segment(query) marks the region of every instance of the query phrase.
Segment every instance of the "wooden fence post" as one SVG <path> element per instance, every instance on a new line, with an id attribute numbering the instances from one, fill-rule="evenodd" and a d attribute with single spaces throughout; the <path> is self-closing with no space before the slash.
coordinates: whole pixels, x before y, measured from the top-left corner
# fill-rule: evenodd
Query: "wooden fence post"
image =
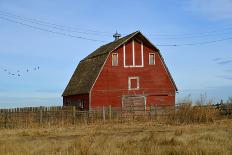
<path id="1" fill-rule="evenodd" d="M 43 107 L 41 106 L 39 110 L 39 121 L 41 127 L 43 120 Z"/>
<path id="2" fill-rule="evenodd" d="M 152 114 L 154 109 L 153 108 L 153 104 L 150 104 L 150 119 L 152 119 Z"/>
<path id="3" fill-rule="evenodd" d="M 146 120 L 146 118 L 147 118 L 146 115 L 147 115 L 147 107 L 146 107 L 146 104 L 145 103 L 143 107 L 144 107 L 144 114 L 143 114 L 143 119 Z M 146 100 L 146 99 L 145 99 Z M 149 117 L 149 116 L 148 116 Z M 148 118 L 149 119 L 149 118 Z"/>
<path id="4" fill-rule="evenodd" d="M 103 114 L 102 112 L 103 116 L 103 123 L 105 123 L 105 107 L 103 106 L 102 110 Z"/>
<path id="5" fill-rule="evenodd" d="M 112 118 L 112 108 L 110 104 L 109 106 L 109 118 L 110 122 Z"/>
<path id="6" fill-rule="evenodd" d="M 157 119 L 158 113 L 157 104 L 155 104 L 155 116 Z"/>
<path id="7" fill-rule="evenodd" d="M 146 113 L 147 108 L 145 103 L 144 105 L 144 113 Z"/>
<path id="8" fill-rule="evenodd" d="M 73 120 L 73 124 L 75 124 L 76 112 L 76 107 L 74 105 L 72 109 Z"/>
<path id="9" fill-rule="evenodd" d="M 84 111 L 84 121 L 86 126 L 88 123 L 88 117 L 87 119 L 88 115 L 87 111 Z"/>
<path id="10" fill-rule="evenodd" d="M 8 116 L 7 109 L 4 113 L 4 124 L 5 128 L 7 128 L 8 118 Z"/>
<path id="11" fill-rule="evenodd" d="M 12 109 L 9 109 L 8 118 L 9 121 L 7 122 L 9 122 L 8 127 L 9 128 L 11 128 L 13 124 L 13 120 L 10 118 L 12 118 L 11 114 L 12 116 Z"/>
<path id="12" fill-rule="evenodd" d="M 94 119 L 94 114 L 95 114 L 93 110 L 91 110 L 93 109 L 89 110 L 89 112 L 91 115 L 91 122 L 93 125 Z"/>
<path id="13" fill-rule="evenodd" d="M 63 128 L 64 122 L 63 109 L 61 107 L 60 111 L 61 115 L 61 125 Z"/>

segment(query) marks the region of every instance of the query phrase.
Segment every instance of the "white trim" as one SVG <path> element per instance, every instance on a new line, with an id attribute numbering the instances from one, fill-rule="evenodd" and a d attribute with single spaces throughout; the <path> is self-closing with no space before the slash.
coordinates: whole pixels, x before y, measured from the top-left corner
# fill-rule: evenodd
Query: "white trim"
<path id="1" fill-rule="evenodd" d="M 125 61 L 126 57 L 125 53 L 126 49 L 125 48 L 125 44 L 123 44 L 123 56 L 124 68 L 126 66 Z"/>
<path id="2" fill-rule="evenodd" d="M 114 52 L 113 54 L 112 52 L 112 66 L 118 66 L 118 53 Z M 117 59 L 116 65 L 114 64 L 113 63 L 113 56 L 116 55 L 116 59 Z"/>
<path id="3" fill-rule="evenodd" d="M 142 67 L 144 67 L 144 54 L 143 56 L 144 51 L 143 42 L 141 42 L 141 51 L 142 63 Z"/>
<path id="4" fill-rule="evenodd" d="M 139 77 L 128 77 L 128 90 L 139 90 L 140 86 Z M 131 81 L 132 79 L 136 79 L 137 81 L 137 88 L 131 88 Z"/>
<path id="5" fill-rule="evenodd" d="M 129 66 L 123 66 L 126 68 L 140 68 L 144 66 L 139 65 L 133 66 L 131 65 Z"/>
<path id="6" fill-rule="evenodd" d="M 135 65 L 135 51 L 134 38 L 132 41 L 132 57 L 133 61 L 132 65 L 126 65 L 126 48 L 124 43 L 123 48 L 123 54 L 124 68 L 133 68 L 140 67 L 144 67 L 144 54 L 143 56 L 144 51 L 143 42 L 141 42 L 141 63 L 143 64 L 139 65 Z"/>
<path id="7" fill-rule="evenodd" d="M 155 53 L 151 53 L 150 51 L 149 56 L 149 65 L 155 65 L 155 57 Z M 154 64 L 153 62 L 152 64 L 150 60 L 151 60 L 150 56 L 151 57 L 152 54 L 154 57 L 154 61 L 153 59 Z"/>
<path id="8" fill-rule="evenodd" d="M 133 61 L 132 66 L 135 66 L 135 51 L 134 42 L 134 38 L 132 41 L 132 53 Z"/>

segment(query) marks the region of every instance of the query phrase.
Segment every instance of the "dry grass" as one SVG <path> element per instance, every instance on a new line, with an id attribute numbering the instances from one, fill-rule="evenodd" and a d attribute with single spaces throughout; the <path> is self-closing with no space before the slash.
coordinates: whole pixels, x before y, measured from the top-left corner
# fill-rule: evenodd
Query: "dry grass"
<path id="1" fill-rule="evenodd" d="M 232 120 L 228 119 L 217 121 L 208 124 L 173 125 L 163 124 L 153 122 L 139 123 L 139 122 L 119 124 L 91 125 L 87 126 L 85 125 L 76 127 L 62 128 L 38 129 L 28 129 L 0 130 L 0 154 L 42 154 L 47 154 L 51 155 L 54 154 L 61 155 L 76 154 L 85 155 L 89 154 L 98 155 L 127 155 L 131 154 L 140 155 L 151 155 L 155 154 L 160 155 L 193 155 L 222 154 L 232 154 Z"/>
<path id="2" fill-rule="evenodd" d="M 171 111 L 168 115 L 167 120 L 168 123 L 175 124 L 184 124 L 201 123 L 211 123 L 215 121 L 219 116 L 219 111 L 209 104 L 210 105 L 196 105 L 194 106 L 190 103 L 186 103 L 181 105 L 175 111 Z"/>

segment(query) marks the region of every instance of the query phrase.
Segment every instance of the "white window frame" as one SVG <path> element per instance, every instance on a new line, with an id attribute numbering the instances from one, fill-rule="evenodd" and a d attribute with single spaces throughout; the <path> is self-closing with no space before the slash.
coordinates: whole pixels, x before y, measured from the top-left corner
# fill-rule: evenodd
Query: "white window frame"
<path id="1" fill-rule="evenodd" d="M 149 65 L 155 65 L 155 57 L 155 53 L 149 53 Z M 151 60 L 150 56 L 151 58 L 151 55 L 154 55 L 154 60 L 153 61 L 154 63 L 151 63 L 150 59 Z"/>
<path id="2" fill-rule="evenodd" d="M 128 90 L 139 90 L 140 86 L 139 77 L 128 77 Z M 137 88 L 131 88 L 131 80 L 132 80 L 135 79 L 137 80 Z"/>
<path id="3" fill-rule="evenodd" d="M 133 38 L 132 43 L 132 56 L 133 64 L 128 66 L 127 64 L 126 66 L 126 44 L 123 44 L 123 58 L 124 68 L 125 68 L 132 67 L 130 68 L 137 67 L 144 67 L 144 49 L 143 42 L 138 41 L 141 43 L 141 60 L 142 64 L 140 65 L 135 65 L 135 42 Z"/>
<path id="4" fill-rule="evenodd" d="M 112 62 L 112 66 L 118 66 L 118 53 L 112 53 Z M 116 55 L 117 60 L 117 64 L 115 65 L 113 62 L 114 62 L 113 59 L 114 55 Z"/>

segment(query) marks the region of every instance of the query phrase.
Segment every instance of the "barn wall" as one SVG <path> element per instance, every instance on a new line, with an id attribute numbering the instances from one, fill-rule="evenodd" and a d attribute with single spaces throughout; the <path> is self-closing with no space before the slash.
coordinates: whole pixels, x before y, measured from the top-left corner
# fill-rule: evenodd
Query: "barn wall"
<path id="1" fill-rule="evenodd" d="M 89 109 L 89 94 L 80 94 L 78 95 L 64 96 L 63 99 L 63 105 L 66 106 L 76 106 L 75 103 L 79 100 L 84 100 L 84 109 L 87 110 Z"/>
<path id="2" fill-rule="evenodd" d="M 122 95 L 135 94 L 145 94 L 147 99 L 147 106 L 151 103 L 156 104 L 160 104 L 175 105 L 175 88 L 170 79 L 165 69 L 158 52 L 153 50 L 146 45 L 143 45 L 144 67 L 130 67 L 124 68 L 123 53 L 123 45 L 114 51 L 118 53 L 118 66 L 112 66 L 112 54 L 110 54 L 100 74 L 91 91 L 91 107 L 94 108 L 100 106 L 106 105 L 111 105 L 115 107 L 120 107 L 121 105 Z M 133 76 L 138 76 L 140 79 L 140 90 L 128 90 L 128 78 Z M 135 49 L 135 65 L 141 65 L 141 43 L 135 41 L 134 45 Z M 126 65 L 132 65 L 132 41 L 131 41 L 125 45 L 126 53 Z M 155 65 L 149 65 L 149 52 L 155 52 Z"/>
<path id="3" fill-rule="evenodd" d="M 142 56 L 141 51 L 142 53 L 141 44 L 139 42 L 135 41 L 134 40 L 134 45 L 135 49 L 134 54 L 135 52 L 135 65 L 140 66 L 142 65 L 142 58 L 141 60 Z"/>
<path id="4" fill-rule="evenodd" d="M 133 61 L 132 57 L 127 56 L 130 55 L 132 55 L 132 42 L 128 42 L 125 47 L 126 51 L 125 64 L 129 66 L 132 65 L 133 65 Z"/>

